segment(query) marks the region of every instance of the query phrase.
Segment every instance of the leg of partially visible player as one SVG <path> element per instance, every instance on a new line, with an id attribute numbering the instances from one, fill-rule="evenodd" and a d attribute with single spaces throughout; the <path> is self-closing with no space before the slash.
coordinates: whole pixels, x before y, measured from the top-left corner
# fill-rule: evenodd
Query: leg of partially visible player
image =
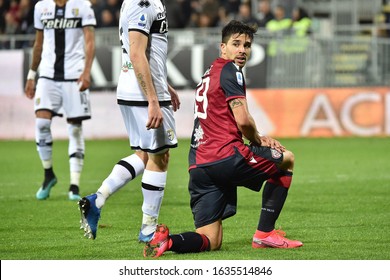
<path id="1" fill-rule="evenodd" d="M 52 113 L 47 110 L 38 110 L 36 113 L 35 134 L 36 138 L 37 150 L 43 166 L 44 170 L 44 180 L 41 187 L 36 194 L 37 199 L 41 200 L 49 197 L 51 188 L 57 183 L 57 179 L 55 175 L 53 170 L 52 151 L 52 146 L 53 142 L 51 130 L 51 125 Z"/>
<path id="2" fill-rule="evenodd" d="M 142 187 L 143 201 L 142 208 L 143 216 L 141 229 L 139 235 L 139 241 L 146 242 L 151 239 L 156 229 L 159 214 L 164 194 L 166 184 L 169 159 L 169 149 L 165 149 L 156 153 L 149 153 L 149 159 L 146 165 L 142 178 Z"/>
<path id="3" fill-rule="evenodd" d="M 84 231 L 86 236 L 92 239 L 96 238 L 98 223 L 100 216 L 101 209 L 108 198 L 119 190 L 136 177 L 144 172 L 145 166 L 148 159 L 148 154 L 138 149 L 135 153 L 127 157 L 121 159 L 113 168 L 111 172 L 98 189 L 96 193 L 86 196 L 78 202 L 81 214 L 81 227 Z"/>
<path id="4" fill-rule="evenodd" d="M 70 169 L 70 184 L 69 191 L 68 195 L 70 200 L 77 200 L 81 199 L 79 192 L 80 178 L 83 167 L 85 150 L 85 143 L 83 135 L 82 124 L 82 120 L 68 120 L 68 129 L 69 143 L 68 150 Z"/>
<path id="5" fill-rule="evenodd" d="M 292 181 L 294 162 L 294 157 L 293 153 L 289 151 L 285 151 L 283 154 L 283 161 L 279 167 L 281 170 L 280 174 L 276 177 L 271 178 L 267 180 L 264 186 L 263 192 L 262 207 L 258 226 L 253 238 L 252 247 L 257 248 L 273 247 L 276 248 L 294 248 L 302 246 L 302 242 L 295 240 L 290 240 L 284 237 L 285 233 L 280 230 L 275 230 L 275 224 L 280 214 L 286 200 L 289 188 Z"/>
<path id="6" fill-rule="evenodd" d="M 80 179 L 84 164 L 85 148 L 85 142 L 83 134 L 83 127 L 82 123 L 83 121 L 91 118 L 89 91 L 90 90 L 80 91 L 78 83 L 76 82 L 66 83 L 62 83 L 61 91 L 63 103 L 63 108 L 67 116 L 67 123 L 69 142 L 68 150 L 70 173 L 70 185 L 68 195 L 69 200 L 73 200 L 76 201 L 81 199 L 80 192 Z"/>
<path id="7" fill-rule="evenodd" d="M 148 158 L 147 153 L 140 150 L 137 150 L 135 153 L 127 157 L 121 159 L 113 168 L 111 172 L 108 177 L 104 180 L 99 188 L 96 193 L 97 194 L 96 205 L 98 208 L 102 208 L 108 198 L 136 177 L 144 172 L 145 166 L 147 162 Z"/>

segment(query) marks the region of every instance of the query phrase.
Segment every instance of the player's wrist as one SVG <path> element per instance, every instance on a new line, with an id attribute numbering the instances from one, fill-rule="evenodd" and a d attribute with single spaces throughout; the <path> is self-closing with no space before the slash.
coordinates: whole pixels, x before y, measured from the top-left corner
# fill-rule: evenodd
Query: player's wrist
<path id="1" fill-rule="evenodd" d="M 34 80 L 36 76 L 36 74 L 37 72 L 31 69 L 30 69 L 27 76 L 27 80 Z"/>

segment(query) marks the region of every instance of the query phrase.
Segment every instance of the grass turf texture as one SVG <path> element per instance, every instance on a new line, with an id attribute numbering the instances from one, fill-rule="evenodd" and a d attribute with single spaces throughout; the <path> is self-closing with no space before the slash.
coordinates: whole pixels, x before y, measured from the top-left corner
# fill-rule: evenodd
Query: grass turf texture
<path id="1" fill-rule="evenodd" d="M 266 249 L 251 249 L 251 238 L 257 226 L 261 202 L 261 195 L 240 187 L 238 199 L 238 214 L 224 221 L 224 235 L 222 249 L 216 252 L 206 252 L 198 254 L 177 254 L 168 252 L 161 258 L 167 260 L 194 260 L 198 259 L 243 260 L 348 260 L 390 260 L 390 238 L 388 232 L 390 225 L 390 207 L 389 138 L 337 138 L 332 139 L 281 139 L 282 143 L 295 153 L 296 163 L 292 187 L 277 225 L 287 232 L 288 237 L 301 240 L 305 244 L 302 248 L 290 250 Z M 136 242 L 142 216 L 141 209 L 142 197 L 139 178 L 131 182 L 108 200 L 103 209 L 96 240 L 86 239 L 79 227 L 79 214 L 77 203 L 67 200 L 69 177 L 67 153 L 67 141 L 54 141 L 54 167 L 59 183 L 52 189 L 50 198 L 45 201 L 36 201 L 35 194 L 42 181 L 43 173 L 33 141 L 0 141 L 1 162 L 0 169 L 0 256 L 2 260 L 42 260 L 46 259 L 61 260 L 111 260 L 142 259 L 143 244 Z M 172 234 L 194 229 L 187 188 L 187 160 L 188 140 L 180 140 L 178 148 L 171 151 L 170 166 L 166 190 L 159 221 L 168 225 Z M 111 140 L 107 141 L 87 141 L 85 163 L 81 181 L 81 194 L 86 195 L 95 192 L 117 161 L 130 153 L 127 140 Z"/>

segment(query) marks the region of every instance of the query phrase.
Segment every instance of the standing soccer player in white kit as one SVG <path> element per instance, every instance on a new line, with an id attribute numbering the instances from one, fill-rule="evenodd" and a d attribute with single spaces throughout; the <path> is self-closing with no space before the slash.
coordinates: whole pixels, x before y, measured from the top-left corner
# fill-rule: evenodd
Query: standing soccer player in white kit
<path id="1" fill-rule="evenodd" d="M 89 1 L 81 0 L 42 0 L 35 5 L 34 16 L 34 24 L 36 33 L 31 66 L 27 78 L 25 89 L 26 96 L 30 99 L 34 98 L 34 106 L 36 118 L 36 138 L 37 148 L 44 170 L 44 180 L 36 195 L 37 199 L 42 200 L 48 198 L 52 187 L 58 182 L 53 170 L 51 124 L 53 116 L 61 116 L 60 111 L 62 107 L 66 115 L 68 125 L 69 145 L 68 151 L 70 166 L 70 185 L 68 195 L 69 200 L 80 200 L 79 185 L 85 150 L 85 146 L 82 129 L 82 121 L 91 118 L 89 97 L 90 73 L 95 52 L 94 29 L 96 22 L 95 16 Z M 35 90 L 35 77 L 39 66 L 39 77 Z"/>
<path id="2" fill-rule="evenodd" d="M 120 160 L 114 167 L 111 173 L 104 181 L 96 193 L 83 198 L 79 203 L 81 214 L 81 225 L 87 237 L 95 239 L 100 212 L 107 198 L 137 176 L 142 174 L 143 212 L 142 224 L 138 239 L 142 242 L 147 242 L 152 238 L 155 231 L 166 184 L 169 155 L 169 149 L 177 147 L 177 142 L 173 112 L 179 108 L 180 103 L 176 91 L 168 85 L 166 64 L 168 44 L 167 34 L 168 28 L 165 6 L 161 0 L 125 0 L 122 5 L 119 23 L 119 33 L 122 50 L 122 67 L 117 88 L 117 98 L 130 141 L 130 146 L 135 152 L 131 155 Z"/>

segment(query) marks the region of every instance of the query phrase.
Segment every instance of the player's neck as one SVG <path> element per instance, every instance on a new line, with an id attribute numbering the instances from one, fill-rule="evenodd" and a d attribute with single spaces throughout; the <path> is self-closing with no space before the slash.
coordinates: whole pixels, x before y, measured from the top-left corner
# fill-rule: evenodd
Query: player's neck
<path id="1" fill-rule="evenodd" d="M 65 6 L 65 5 L 68 0 L 55 0 L 56 5 L 61 7 L 64 6 Z"/>

